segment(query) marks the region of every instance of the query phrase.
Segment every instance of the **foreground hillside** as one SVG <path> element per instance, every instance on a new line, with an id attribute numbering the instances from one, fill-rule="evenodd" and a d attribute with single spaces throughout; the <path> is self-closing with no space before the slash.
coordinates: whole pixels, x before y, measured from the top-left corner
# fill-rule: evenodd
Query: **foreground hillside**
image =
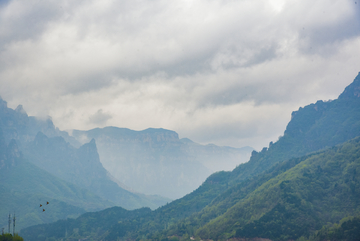
<path id="1" fill-rule="evenodd" d="M 284 162 L 276 166 L 263 175 L 275 176 L 265 182 L 263 176 L 255 177 L 251 182 L 261 181 L 261 185 L 233 205 L 223 214 L 212 220 L 196 231 L 197 235 L 203 238 L 220 239 L 231 237 L 246 237 L 251 238 L 260 237 L 285 240 L 290 239 L 295 239 L 313 232 L 329 222 L 334 223 L 347 216 L 360 215 L 360 137 L 351 141 L 324 151 Z M 221 201 L 214 207 L 218 207 L 232 200 L 228 198 Z M 240 191 L 237 187 L 231 191 Z M 279 171 L 290 168 L 283 172 Z M 204 210 L 205 215 L 209 214 Z"/>
<path id="2" fill-rule="evenodd" d="M 187 240 L 191 236 L 204 239 L 251 238 L 257 237 L 284 240 L 304 238 L 312 234 L 324 225 L 335 223 L 348 216 L 359 215 L 359 166 L 360 158 L 359 145 L 360 127 L 360 75 L 358 75 L 352 84 L 348 86 L 338 99 L 327 102 L 318 101 L 293 113 L 293 117 L 286 129 L 283 137 L 258 153 L 254 151 L 249 162 L 240 165 L 231 172 L 221 172 L 211 175 L 198 189 L 182 198 L 175 201 L 148 214 L 140 215 L 135 218 L 115 222 L 99 236 L 93 234 L 85 236 L 72 232 L 73 237 L 91 238 L 95 240 L 138 239 L 153 239 L 158 240 L 170 238 Z M 57 237 L 51 230 L 57 226 L 47 226 L 49 231 L 45 237 L 64 238 L 63 234 Z M 30 233 L 33 238 L 43 232 L 42 226 L 38 226 Z M 84 230 L 91 228 L 84 224 Z M 27 228 L 23 234 L 27 236 Z"/>

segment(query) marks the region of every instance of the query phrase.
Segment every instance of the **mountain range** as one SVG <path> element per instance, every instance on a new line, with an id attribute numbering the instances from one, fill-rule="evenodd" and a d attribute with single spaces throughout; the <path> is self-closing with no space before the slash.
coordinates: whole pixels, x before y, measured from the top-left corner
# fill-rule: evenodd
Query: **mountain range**
<path id="1" fill-rule="evenodd" d="M 34 226 L 21 231 L 21 235 L 30 240 L 73 240 L 77 239 L 100 240 L 195 240 L 325 240 L 357 240 L 360 236 L 360 120 L 360 72 L 353 82 L 339 95 L 338 99 L 326 102 L 320 101 L 306 106 L 292 113 L 292 118 L 279 141 L 273 142 L 259 152 L 253 151 L 249 161 L 239 165 L 232 171 L 221 171 L 210 175 L 202 185 L 187 195 L 155 210 L 144 209 L 125 211 L 120 208 L 107 209 L 90 215 L 85 214 L 76 219 L 70 219 L 51 224 Z M 99 223 L 107 218 L 112 221 L 105 226 Z M 123 215 L 116 214 L 127 212 Z"/>
<path id="2" fill-rule="evenodd" d="M 179 198 L 194 190 L 212 173 L 222 170 L 231 170 L 241 163 L 248 160 L 253 149 L 250 147 L 236 148 L 226 147 L 221 147 L 214 145 L 202 145 L 185 138 L 180 139 L 176 132 L 168 130 L 151 128 L 141 131 L 136 131 L 124 128 L 112 127 L 106 127 L 104 128 L 98 128 L 87 131 L 73 130 L 71 135 L 80 142 L 84 143 L 94 139 L 97 145 L 102 164 L 117 179 L 127 187 L 138 192 L 150 195 L 156 194 L 173 199 Z"/>

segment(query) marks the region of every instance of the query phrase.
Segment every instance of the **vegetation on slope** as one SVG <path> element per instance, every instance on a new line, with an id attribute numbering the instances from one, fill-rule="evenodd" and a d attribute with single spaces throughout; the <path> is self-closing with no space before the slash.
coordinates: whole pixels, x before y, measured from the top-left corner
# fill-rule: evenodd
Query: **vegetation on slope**
<path id="1" fill-rule="evenodd" d="M 224 214 L 214 219 L 198 230 L 196 234 L 203 238 L 220 239 L 234 236 L 251 238 L 256 237 L 285 240 L 290 239 L 295 239 L 319 229 L 328 222 L 332 223 L 337 222 L 344 217 L 360 213 L 360 137 L 344 144 L 316 154 L 311 155 L 292 168 L 276 176 L 263 184 L 227 210 Z"/>
<path id="2" fill-rule="evenodd" d="M 18 235 L 16 233 L 14 236 L 11 234 L 8 233 L 0 235 L 0 241 L 23 241 L 24 239 Z"/>

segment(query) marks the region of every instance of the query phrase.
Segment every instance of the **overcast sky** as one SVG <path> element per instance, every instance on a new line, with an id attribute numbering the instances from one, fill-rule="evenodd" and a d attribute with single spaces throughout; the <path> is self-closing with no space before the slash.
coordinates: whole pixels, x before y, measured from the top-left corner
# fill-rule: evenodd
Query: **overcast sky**
<path id="1" fill-rule="evenodd" d="M 0 95 L 12 109 L 21 103 L 29 115 L 40 116 L 51 116 L 54 124 L 62 130 L 75 129 L 85 130 L 97 127 L 115 126 L 141 130 L 151 127 L 171 129 L 179 133 L 180 138 L 187 137 L 196 142 L 239 147 L 248 145 L 260 149 L 283 134 L 292 112 L 300 107 L 321 100 L 335 99 L 353 80 L 360 70 L 360 1 L 356 0 L 145 0 L 94 0 L 80 1 L 58 0 L 0 0 Z"/>

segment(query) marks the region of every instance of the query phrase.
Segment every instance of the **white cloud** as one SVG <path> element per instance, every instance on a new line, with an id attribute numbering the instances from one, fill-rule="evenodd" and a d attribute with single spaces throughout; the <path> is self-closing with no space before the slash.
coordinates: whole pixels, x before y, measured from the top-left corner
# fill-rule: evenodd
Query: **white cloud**
<path id="1" fill-rule="evenodd" d="M 63 129 L 85 129 L 106 125 L 142 129 L 149 127 L 160 127 L 175 130 L 183 137 L 188 137 L 198 142 L 237 146 L 250 145 L 259 148 L 281 135 L 290 117 L 291 111 L 320 99 L 335 98 L 355 77 L 359 70 L 360 57 L 360 5 L 350 1 L 323 0 L 313 1 L 252 0 L 232 1 L 228 0 L 170 1 L 161 0 L 105 1 L 28 1 L 13 0 L 0 6 L 0 83 L 0 95 L 12 106 L 23 104 L 28 113 L 33 115 L 52 116 L 56 125 Z"/>

